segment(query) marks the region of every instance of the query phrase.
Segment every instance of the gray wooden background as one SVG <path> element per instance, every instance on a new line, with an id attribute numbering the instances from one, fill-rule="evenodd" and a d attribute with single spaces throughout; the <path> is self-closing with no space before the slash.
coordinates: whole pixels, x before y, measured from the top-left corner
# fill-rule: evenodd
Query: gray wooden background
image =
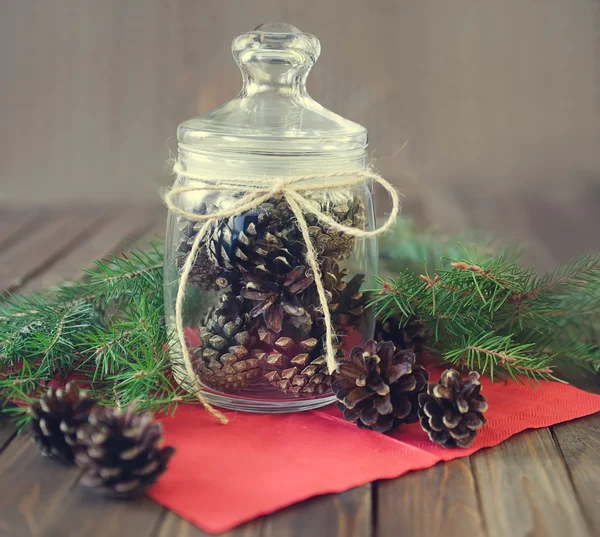
<path id="1" fill-rule="evenodd" d="M 309 92 L 324 105 L 370 128 L 372 156 L 380 170 L 406 192 L 408 206 L 414 189 L 425 191 L 431 219 L 453 228 L 469 224 L 466 217 L 446 209 L 448 196 L 470 196 L 475 211 L 490 211 L 489 229 L 517 236 L 522 222 L 510 222 L 510 206 L 522 197 L 545 199 L 537 217 L 560 218 L 576 228 L 574 199 L 600 203 L 600 0 L 9 0 L 0 0 L 0 203 L 16 205 L 34 202 L 47 204 L 136 202 L 147 203 L 157 199 L 156 186 L 169 181 L 165 163 L 178 122 L 216 106 L 236 94 L 241 80 L 229 52 L 232 37 L 264 21 L 284 20 L 320 37 L 323 53 L 309 80 Z M 401 179 L 402 169 L 413 170 L 416 179 Z M 599 245 L 595 232 L 589 243 Z"/>

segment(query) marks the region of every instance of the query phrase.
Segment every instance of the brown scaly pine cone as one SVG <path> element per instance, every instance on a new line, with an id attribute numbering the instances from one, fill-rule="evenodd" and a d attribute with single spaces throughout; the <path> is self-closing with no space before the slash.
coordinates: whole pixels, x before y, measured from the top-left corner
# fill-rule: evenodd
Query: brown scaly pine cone
<path id="1" fill-rule="evenodd" d="M 29 408 L 29 412 L 32 417 L 29 426 L 30 434 L 33 440 L 44 456 L 59 460 L 65 463 L 71 463 L 74 458 L 74 449 L 76 445 L 76 432 L 78 427 L 88 422 L 88 416 L 96 403 L 86 391 L 80 391 L 74 383 L 70 383 L 63 389 L 49 388 L 46 394 L 39 401 L 32 404 Z"/>
<path id="2" fill-rule="evenodd" d="M 258 330 L 259 344 L 260 351 L 255 351 L 255 356 L 259 357 L 264 371 L 264 378 L 275 388 L 285 393 L 298 397 L 317 396 L 326 392 L 331 388 L 332 377 L 328 372 L 323 347 L 323 337 L 302 337 L 292 329 L 284 329 L 284 333 L 289 335 L 276 334 L 264 326 L 260 326 Z"/>
<path id="3" fill-rule="evenodd" d="M 215 223 L 206 239 L 206 246 L 208 255 L 216 266 L 245 273 L 251 272 L 255 267 L 271 262 L 276 258 L 284 257 L 292 267 L 303 263 L 305 250 L 289 204 L 280 200 L 272 199 L 247 212 L 222 219 Z"/>
<path id="4" fill-rule="evenodd" d="M 223 267 L 215 264 L 209 256 L 205 245 L 201 244 L 189 274 L 188 279 L 188 284 L 198 287 L 203 290 L 216 290 L 225 288 L 231 280 L 231 273 Z M 181 236 L 176 249 L 177 255 L 175 260 L 178 268 L 182 269 L 191 250 L 194 241 L 199 230 L 204 224 L 204 222 L 193 222 L 181 216 L 177 219 L 177 223 Z M 205 203 L 201 203 L 194 211 L 201 215 L 206 214 L 207 210 Z"/>
<path id="5" fill-rule="evenodd" d="M 349 258 L 354 248 L 355 238 L 340 231 L 330 228 L 328 224 L 321 222 L 312 213 L 306 216 L 312 241 L 319 256 L 324 259 L 331 258 L 338 260 Z M 323 212 L 328 213 L 338 222 L 346 226 L 363 230 L 366 222 L 366 215 L 364 205 L 360 198 L 343 193 L 336 192 L 325 195 L 316 195 L 312 197 L 318 202 Z"/>
<path id="6" fill-rule="evenodd" d="M 332 388 L 338 400 L 337 407 L 343 411 L 345 420 L 356 422 L 359 427 L 372 429 L 382 433 L 389 432 L 405 423 L 413 423 L 418 421 L 418 396 L 426 387 L 429 377 L 428 373 L 421 365 L 415 365 L 415 355 L 413 351 L 405 349 L 397 350 L 391 342 L 376 343 L 373 339 L 366 343 L 364 349 L 357 347 L 353 348 L 348 359 L 340 364 Z"/>
<path id="7" fill-rule="evenodd" d="M 253 303 L 249 315 L 250 319 L 262 318 L 270 330 L 280 333 L 285 319 L 289 320 L 306 334 L 310 329 L 312 322 L 310 314 L 305 307 L 312 303 L 305 299 L 307 289 L 314 284 L 313 276 L 307 274 L 304 262 L 305 248 L 287 203 L 280 201 L 262 203 L 257 209 L 219 221 L 215 225 L 207 241 L 208 250 L 215 263 L 240 273 L 241 296 Z"/>
<path id="8" fill-rule="evenodd" d="M 427 337 L 425 327 L 420 323 L 410 319 L 403 327 L 397 318 L 392 317 L 384 321 L 377 318 L 375 332 L 375 339 L 378 341 L 390 341 L 395 345 L 397 349 L 409 349 L 414 351 L 419 362 Z"/>
<path id="9" fill-rule="evenodd" d="M 215 265 L 232 270 L 248 271 L 252 265 L 262 265 L 264 258 L 274 259 L 284 254 L 290 261 L 292 266 L 303 264 L 306 251 L 301 233 L 295 222 L 295 217 L 288 203 L 284 200 L 272 198 L 251 211 L 220 220 L 213 228 L 206 242 L 207 250 Z M 346 259 L 352 253 L 354 245 L 354 237 L 339 231 L 331 230 L 328 225 L 321 222 L 313 215 L 306 214 L 311 239 L 320 258 Z M 337 193 L 324 196 L 314 196 L 314 201 L 318 203 L 322 211 L 331 215 L 333 219 L 345 225 L 363 229 L 366 222 L 365 208 L 360 198 Z"/>
<path id="10" fill-rule="evenodd" d="M 229 392 L 236 392 L 248 386 L 252 379 L 261 375 L 262 371 L 259 366 L 259 359 L 251 353 L 257 338 L 249 331 L 246 325 L 246 317 L 243 313 L 244 303 L 243 299 L 231 291 L 221 293 L 219 298 L 220 306 L 215 310 L 209 311 L 203 324 L 200 328 L 200 344 L 191 350 L 194 356 L 193 367 L 204 383 L 213 388 Z"/>
<path id="11" fill-rule="evenodd" d="M 245 284 L 240 293 L 243 298 L 252 301 L 254 306 L 248 314 L 251 319 L 262 317 L 267 328 L 276 333 L 281 333 L 284 321 L 288 321 L 303 334 L 309 334 L 313 322 L 312 317 L 307 307 L 313 304 L 308 298 L 309 288 L 314 285 L 314 279 L 312 275 L 308 274 L 305 265 L 292 266 L 284 256 L 276 258 L 272 261 L 256 267 L 252 270 L 243 274 Z"/>
<path id="12" fill-rule="evenodd" d="M 341 268 L 339 264 L 331 258 L 325 258 L 322 263 L 321 270 L 325 290 L 330 297 L 329 308 L 333 323 L 337 331 L 346 331 L 360 325 L 364 319 L 366 306 L 368 299 L 368 294 L 360 290 L 364 279 L 364 275 L 358 274 L 352 277 L 349 281 L 345 281 L 349 271 Z M 318 303 L 316 292 L 314 300 Z"/>
<path id="13" fill-rule="evenodd" d="M 90 415 L 89 423 L 79 428 L 77 434 L 79 449 L 76 455 L 76 462 L 84 471 L 82 484 L 106 495 L 121 498 L 131 498 L 144 493 L 159 477 L 165 470 L 175 450 L 171 447 L 160 447 L 162 440 L 162 425 L 154 420 L 150 413 L 136 415 L 136 409 L 132 404 L 124 411 L 108 407 L 96 407 Z"/>
<path id="14" fill-rule="evenodd" d="M 480 375 L 476 372 L 470 372 L 466 379 L 461 379 L 460 375 L 455 369 L 449 369 L 443 372 L 438 383 L 430 383 L 427 388 L 427 392 L 419 395 L 419 414 L 421 426 L 428 434 L 430 439 L 446 448 L 458 447 L 465 448 L 471 446 L 479 429 L 484 425 L 486 421 L 482 413 L 488 410 L 488 404 L 484 396 L 480 394 L 481 390 Z"/>

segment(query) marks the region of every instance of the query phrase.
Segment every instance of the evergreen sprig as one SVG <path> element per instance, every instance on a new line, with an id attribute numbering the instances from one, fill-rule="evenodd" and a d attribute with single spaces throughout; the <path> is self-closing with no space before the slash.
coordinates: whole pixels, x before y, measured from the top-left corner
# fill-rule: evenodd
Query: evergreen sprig
<path id="1" fill-rule="evenodd" d="M 122 406 L 135 402 L 141 410 L 169 410 L 184 400 L 192 402 L 195 398 L 179 388 L 172 378 L 168 344 L 171 336 L 166 329 L 162 293 L 163 282 L 161 245 L 153 243 L 148 250 L 116 255 L 96 262 L 94 269 L 85 271 L 82 281 L 68 282 L 47 292 L 28 295 L 5 295 L 0 301 L 0 394 L 4 400 L 27 404 L 42 393 L 50 383 L 63 384 L 72 379 L 91 390 L 94 397 L 106 404 Z M 26 409 L 12 406 L 5 409 L 15 414 L 21 426 L 27 422 Z"/>
<path id="2" fill-rule="evenodd" d="M 442 258 L 437 269 L 431 272 L 424 266 L 421 273 L 408 269 L 388 281 L 381 280 L 381 288 L 373 295 L 372 304 L 377 314 L 385 320 L 393 318 L 401 325 L 416 322 L 422 323 L 430 333 L 430 350 L 445 361 L 493 375 L 498 372 L 516 379 L 527 378 L 534 380 L 556 378 L 555 371 L 561 367 L 580 368 L 600 372 L 600 352 L 597 342 L 600 305 L 600 254 L 583 256 L 546 275 L 537 276 L 506 253 L 495 254 L 462 248 L 460 257 Z"/>
<path id="3" fill-rule="evenodd" d="M 557 378 L 563 368 L 600 371 L 600 348 L 598 344 L 598 313 L 600 309 L 600 254 L 584 256 L 549 274 L 538 276 L 518 262 L 514 249 L 496 252 L 497 247 L 487 238 L 477 247 L 467 248 L 430 230 L 420 235 L 411 224 L 401 223 L 397 235 L 392 235 L 381 256 L 393 276 L 384 281 L 372 296 L 372 305 L 383 320 L 394 318 L 402 325 L 417 321 L 429 331 L 428 348 L 447 363 L 478 370 L 493 377 L 536 380 Z M 170 410 L 182 401 L 197 402 L 195 395 L 182 390 L 172 377 L 169 347 L 172 338 L 164 319 L 162 245 L 156 242 L 146 250 L 117 255 L 97 261 L 93 270 L 84 271 L 82 280 L 65 283 L 46 292 L 26 295 L 7 294 L 0 298 L 0 396 L 6 400 L 26 404 L 41 394 L 51 382 L 61 384 L 73 378 L 105 404 L 124 406 L 134 402 L 143 410 Z M 27 423 L 26 409 L 7 405 L 4 410 L 15 414 L 20 425 Z M 197 305 L 203 297 L 194 295 L 190 303 Z M 419 270 L 419 258 L 425 261 Z"/>

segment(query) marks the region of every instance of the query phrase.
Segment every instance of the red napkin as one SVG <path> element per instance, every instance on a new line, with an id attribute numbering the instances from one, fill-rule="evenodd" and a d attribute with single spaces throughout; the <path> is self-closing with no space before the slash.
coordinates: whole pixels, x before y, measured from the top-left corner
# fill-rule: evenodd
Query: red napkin
<path id="1" fill-rule="evenodd" d="M 600 411 L 600 397 L 560 383 L 544 383 L 536 389 L 516 384 L 491 383 L 484 378 L 484 392 L 491 406 L 485 417 L 488 421 L 471 448 L 447 450 L 431 443 L 417 424 L 407 426 L 388 436 L 361 429 L 343 420 L 336 408 L 294 414 L 264 415 L 229 412 L 230 424 L 225 426 L 216 423 L 198 406 L 182 405 L 174 417 L 163 418 L 166 442 L 178 448 L 165 475 L 148 493 L 153 499 L 208 532 L 217 533 L 228 530 L 242 523 L 316 495 L 343 491 L 375 480 L 398 477 L 412 470 L 428 468 L 439 462 L 466 456 L 482 448 L 493 446 L 526 429 L 544 427 Z"/>

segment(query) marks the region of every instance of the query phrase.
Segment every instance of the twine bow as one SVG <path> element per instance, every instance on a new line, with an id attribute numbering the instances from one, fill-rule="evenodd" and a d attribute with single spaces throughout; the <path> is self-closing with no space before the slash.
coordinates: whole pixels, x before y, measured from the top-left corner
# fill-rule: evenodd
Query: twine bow
<path id="1" fill-rule="evenodd" d="M 186 287 L 191 269 L 202 241 L 213 223 L 219 219 L 231 217 L 254 209 L 271 198 L 281 198 L 287 202 L 295 217 L 306 247 L 306 261 L 312 270 L 325 325 L 325 350 L 326 362 L 330 375 L 337 367 L 334 342 L 336 338 L 333 327 L 326 293 L 320 271 L 317 253 L 312 242 L 305 214 L 313 214 L 320 222 L 325 223 L 332 228 L 355 237 L 366 238 L 382 234 L 393 226 L 400 210 L 400 198 L 395 188 L 378 174 L 369 170 L 353 170 L 314 175 L 284 177 L 273 182 L 272 178 L 213 177 L 189 173 L 177 161 L 172 170 L 178 178 L 184 177 L 198 181 L 196 185 L 172 188 L 165 195 L 165 202 L 169 210 L 192 221 L 205 222 L 196 235 L 181 272 L 176 299 L 176 329 L 187 373 L 198 389 L 197 397 L 206 410 L 224 424 L 228 422 L 227 418 L 207 402 L 201 392 L 199 382 L 192 365 L 189 351 L 186 344 L 183 323 L 183 305 Z M 321 210 L 320 206 L 302 193 L 354 187 L 366 181 L 371 180 L 380 185 L 388 192 L 392 201 L 392 209 L 386 221 L 379 228 L 369 231 L 343 225 Z M 202 215 L 185 211 L 175 204 L 174 199 L 182 193 L 203 191 L 244 193 L 242 197 L 230 205 L 211 214 Z M 341 179 L 332 185 L 329 180 L 334 178 Z"/>

